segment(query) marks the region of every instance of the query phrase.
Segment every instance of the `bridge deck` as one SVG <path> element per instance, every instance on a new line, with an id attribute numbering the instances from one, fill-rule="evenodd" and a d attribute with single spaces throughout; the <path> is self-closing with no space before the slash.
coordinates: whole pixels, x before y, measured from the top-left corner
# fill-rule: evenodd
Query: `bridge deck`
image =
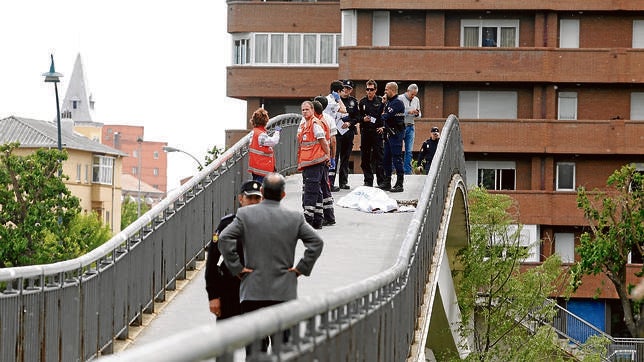
<path id="1" fill-rule="evenodd" d="M 327 292 L 339 287 L 359 281 L 386 269 L 394 263 L 399 253 L 399 249 L 413 214 L 413 212 L 377 214 L 371 214 L 341 207 L 335 205 L 335 212 L 337 223 L 333 226 L 325 227 L 319 232 L 325 242 L 324 250 L 310 277 L 299 279 L 298 292 L 300 296 L 310 296 Z M 216 323 L 216 319 L 208 310 L 204 278 L 205 268 L 202 267 L 181 290 L 149 323 L 129 344 L 135 346 L 158 340 L 175 333 L 208 323 Z M 289 208 L 301 210 L 302 181 L 301 174 L 287 177 L 286 197 L 283 201 Z M 405 178 L 405 192 L 387 194 L 397 200 L 417 200 L 426 177 L 413 175 Z M 351 174 L 349 178 L 349 184 L 353 190 L 362 184 L 362 174 Z M 351 191 L 342 190 L 333 194 L 336 202 Z M 297 252 L 301 255 L 303 248 L 299 247 Z"/>

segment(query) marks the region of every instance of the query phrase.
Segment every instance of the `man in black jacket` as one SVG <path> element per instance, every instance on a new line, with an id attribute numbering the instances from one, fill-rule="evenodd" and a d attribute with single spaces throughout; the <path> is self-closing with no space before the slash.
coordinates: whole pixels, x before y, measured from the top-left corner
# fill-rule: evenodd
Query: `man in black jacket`
<path id="1" fill-rule="evenodd" d="M 231 274 L 223 261 L 220 262 L 221 254 L 217 246 L 219 234 L 234 220 L 236 214 L 229 214 L 222 218 L 213 235 L 213 240 L 207 245 L 207 256 L 205 276 L 210 311 L 217 316 L 218 319 L 223 319 L 235 316 L 241 314 L 239 295 L 240 281 L 238 277 Z M 238 197 L 240 207 L 256 204 L 260 202 L 262 196 L 260 191 L 261 185 L 258 181 L 246 181 L 241 187 Z M 239 254 L 243 259 L 243 241 L 238 238 L 237 245 Z"/>
<path id="2" fill-rule="evenodd" d="M 382 163 L 383 157 L 383 136 L 377 132 L 377 129 L 383 127 L 381 117 L 383 106 L 382 98 L 376 94 L 377 90 L 377 83 L 373 80 L 366 81 L 366 96 L 359 101 L 361 142 L 360 146 L 361 154 L 361 167 L 363 171 L 364 179 L 364 186 L 373 187 L 374 175 L 375 173 L 377 185 L 384 183 L 384 172 Z"/>
<path id="3" fill-rule="evenodd" d="M 336 156 L 336 165 L 338 170 L 339 186 L 340 189 L 351 189 L 348 185 L 349 160 L 353 147 L 353 142 L 356 130 L 356 126 L 359 122 L 359 111 L 357 99 L 351 96 L 354 87 L 354 83 L 350 80 L 345 80 L 343 83 L 343 91 L 340 93 L 342 102 L 346 108 L 347 113 L 337 124 L 336 145 L 337 149 Z"/>

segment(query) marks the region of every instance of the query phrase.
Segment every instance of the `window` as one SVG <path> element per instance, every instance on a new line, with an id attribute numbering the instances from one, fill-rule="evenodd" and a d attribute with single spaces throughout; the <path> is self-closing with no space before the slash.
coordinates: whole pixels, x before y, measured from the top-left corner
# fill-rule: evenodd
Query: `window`
<path id="1" fill-rule="evenodd" d="M 644 48 L 644 20 L 634 20 L 633 23 L 633 34 L 632 47 L 635 48 Z"/>
<path id="2" fill-rule="evenodd" d="M 158 159 L 159 157 L 159 153 L 158 151 L 154 151 L 153 153 L 153 157 L 154 159 Z"/>
<path id="3" fill-rule="evenodd" d="M 337 50 L 341 39 L 339 34 L 294 34 L 272 33 L 259 33 L 250 35 L 251 38 L 254 42 L 253 53 L 250 58 L 250 64 L 273 65 L 309 65 L 313 64 L 326 65 L 332 64 L 337 65 Z"/>
<path id="4" fill-rule="evenodd" d="M 248 34 L 238 35 L 239 38 L 233 40 L 233 64 L 239 65 L 246 64 L 250 63 L 250 49 L 249 51 L 250 44 L 250 40 Z"/>
<path id="5" fill-rule="evenodd" d="M 631 95 L 631 101 L 630 120 L 644 120 L 644 92 L 632 92 Z"/>
<path id="6" fill-rule="evenodd" d="M 459 91 L 459 117 L 464 119 L 468 118 L 473 119 L 517 119 L 517 93 L 509 91 Z"/>
<path id="7" fill-rule="evenodd" d="M 503 253 L 499 255 L 506 256 L 508 251 L 505 247 L 506 245 L 511 247 L 518 246 L 526 252 L 527 256 L 521 261 L 526 262 L 539 262 L 540 255 L 539 250 L 540 241 L 537 237 L 538 233 L 537 225 L 522 225 L 520 229 L 518 225 L 509 225 L 506 231 L 507 233 L 505 237 L 501 235 L 495 235 L 491 241 L 492 245 L 503 246 L 502 250 L 496 249 L 495 251 Z"/>
<path id="8" fill-rule="evenodd" d="M 558 162 L 556 166 L 556 191 L 574 191 L 576 186 L 575 185 L 575 163 L 565 162 Z"/>
<path id="9" fill-rule="evenodd" d="M 461 46 L 466 47 L 518 47 L 519 43 L 519 38 L 518 34 L 519 28 L 519 20 L 483 19 L 465 19 L 461 21 Z"/>
<path id="10" fill-rule="evenodd" d="M 356 10 L 342 10 L 342 22 L 341 26 L 342 38 L 342 46 L 357 46 L 357 15 Z"/>
<path id="11" fill-rule="evenodd" d="M 81 164 L 77 164 L 76 167 L 76 182 L 80 183 L 81 181 L 82 166 Z"/>
<path id="12" fill-rule="evenodd" d="M 138 167 L 134 166 L 136 167 L 132 167 L 132 175 L 137 175 L 138 173 Z"/>
<path id="13" fill-rule="evenodd" d="M 85 167 L 85 183 L 89 183 L 90 177 L 90 169 L 89 164 L 86 164 Z"/>
<path id="14" fill-rule="evenodd" d="M 466 161 L 466 175 L 477 175 L 474 180 L 468 178 L 468 186 L 474 187 L 477 186 L 481 186 L 489 190 L 515 190 L 516 186 L 515 182 L 516 166 L 514 161 Z"/>
<path id="15" fill-rule="evenodd" d="M 558 120 L 577 120 L 577 92 L 559 92 L 558 97 Z"/>
<path id="16" fill-rule="evenodd" d="M 574 233 L 554 233 L 555 243 L 555 253 L 559 254 L 563 263 L 574 263 Z"/>
<path id="17" fill-rule="evenodd" d="M 159 168 L 154 168 L 153 170 L 153 174 L 154 176 L 158 176 L 159 174 Z"/>
<path id="18" fill-rule="evenodd" d="M 95 183 L 106 184 L 112 184 L 113 178 L 114 158 L 107 156 L 101 156 L 95 155 L 93 161 L 93 177 L 92 181 Z"/>
<path id="19" fill-rule="evenodd" d="M 560 35 L 559 44 L 560 48 L 579 48 L 579 19 L 560 19 Z"/>
<path id="20" fill-rule="evenodd" d="M 77 109 L 78 107 L 78 101 L 74 100 L 72 102 L 72 107 L 73 109 Z"/>
<path id="21" fill-rule="evenodd" d="M 389 46 L 390 42 L 390 15 L 389 11 L 373 11 L 372 44 L 374 46 Z"/>
<path id="22" fill-rule="evenodd" d="M 137 158 L 138 158 L 138 150 L 133 150 L 132 153 L 132 157 Z"/>

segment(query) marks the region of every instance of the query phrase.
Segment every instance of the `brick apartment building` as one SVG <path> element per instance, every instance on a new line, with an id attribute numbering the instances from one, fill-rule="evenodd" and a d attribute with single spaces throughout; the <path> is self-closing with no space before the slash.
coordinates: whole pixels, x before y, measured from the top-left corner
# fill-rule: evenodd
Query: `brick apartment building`
<path id="1" fill-rule="evenodd" d="M 144 141 L 144 126 L 139 126 L 117 125 L 105 124 L 102 128 L 101 142 L 109 146 L 127 153 L 130 157 L 124 157 L 122 172 L 138 178 L 140 172 L 141 180 L 152 187 L 157 189 L 163 193 L 167 192 L 167 154 L 163 151 L 163 147 L 167 146 L 167 142 L 149 141 Z"/>
<path id="2" fill-rule="evenodd" d="M 448 114 L 456 114 L 461 122 L 467 167 L 467 183 L 473 185 L 480 184 L 509 195 L 519 202 L 520 220 L 524 227 L 526 245 L 533 244 L 527 265 L 538 263 L 553 253 L 559 253 L 565 261 L 575 260 L 574 248 L 587 223 L 576 205 L 576 187 L 584 185 L 587 189 L 603 188 L 610 173 L 629 162 L 644 170 L 644 2 L 637 0 L 609 1 L 587 0 L 560 1 L 548 0 L 407 1 L 357 0 L 292 2 L 279 1 L 228 1 L 228 32 L 232 35 L 233 59 L 227 70 L 227 96 L 247 100 L 248 118 L 255 108 L 264 106 L 272 116 L 289 112 L 299 112 L 300 101 L 328 92 L 329 83 L 336 79 L 351 79 L 356 83 L 355 98 L 365 96 L 365 81 L 373 77 L 378 83 L 378 94 L 382 94 L 386 81 L 398 81 L 400 94 L 412 83 L 417 83 L 424 118 L 416 124 L 415 150 L 419 149 L 431 126 L 441 126 Z M 607 279 L 589 277 L 566 307 L 617 337 L 622 335 L 617 297 Z M 359 137 L 355 137 L 353 171 L 359 173 Z M 633 255 L 631 272 L 641 269 L 642 257 Z M 593 299 L 598 288 L 602 290 L 598 299 Z"/>

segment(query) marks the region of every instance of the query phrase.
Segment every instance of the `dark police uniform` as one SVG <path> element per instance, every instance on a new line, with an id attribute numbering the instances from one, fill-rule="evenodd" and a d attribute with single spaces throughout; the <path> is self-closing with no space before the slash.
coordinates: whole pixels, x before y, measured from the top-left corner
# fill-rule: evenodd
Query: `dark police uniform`
<path id="1" fill-rule="evenodd" d="M 348 189 L 349 160 L 353 147 L 353 142 L 356 129 L 355 125 L 359 122 L 359 115 L 358 102 L 356 98 L 349 96 L 349 97 L 341 99 L 345 106 L 348 114 L 342 118 L 343 121 L 351 124 L 347 132 L 342 135 L 339 131 L 340 127 L 338 127 L 338 132 L 336 135 L 336 165 L 339 176 L 338 185 L 342 188 Z"/>
<path id="2" fill-rule="evenodd" d="M 377 133 L 377 129 L 383 126 L 381 116 L 384 105 L 380 96 L 375 95 L 371 102 L 366 95 L 359 101 L 361 145 L 360 144 L 361 154 L 361 166 L 364 176 L 364 186 L 373 186 L 374 176 L 375 173 L 377 184 L 382 184 L 384 181 L 384 172 L 382 163 L 383 157 L 383 140 L 382 135 Z M 375 118 L 375 122 L 365 122 L 363 118 L 367 116 Z"/>
<path id="3" fill-rule="evenodd" d="M 239 295 L 240 280 L 237 276 L 233 276 L 228 269 L 223 261 L 219 264 L 221 254 L 217 246 L 218 237 L 225 227 L 229 225 L 234 219 L 236 214 L 229 214 L 222 218 L 213 235 L 213 240 L 207 245 L 207 256 L 205 276 L 208 300 L 220 298 L 221 306 L 221 314 L 217 319 L 223 319 L 235 316 L 241 314 Z M 243 263 L 243 245 L 242 240 L 237 240 L 237 251 Z"/>
<path id="4" fill-rule="evenodd" d="M 404 173 L 402 155 L 402 151 L 405 125 L 404 120 L 405 110 L 404 105 L 397 95 L 392 99 L 388 99 L 386 103 L 381 117 L 385 128 L 385 135 L 384 150 L 383 165 L 385 176 L 385 181 L 383 187 L 379 187 L 386 190 L 402 191 L 404 177 Z M 395 187 L 391 190 L 392 163 L 396 170 L 397 178 Z"/>

